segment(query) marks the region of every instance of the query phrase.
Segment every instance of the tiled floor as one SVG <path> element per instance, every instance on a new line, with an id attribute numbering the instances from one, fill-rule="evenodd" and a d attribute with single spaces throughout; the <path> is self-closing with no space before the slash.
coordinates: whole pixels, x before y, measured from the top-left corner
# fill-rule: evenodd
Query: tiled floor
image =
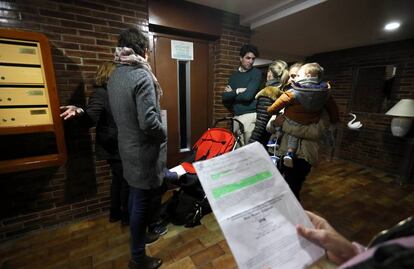
<path id="1" fill-rule="evenodd" d="M 302 203 L 305 209 L 318 212 L 327 218 L 342 233 L 351 239 L 366 244 L 373 235 L 389 226 L 410 215 L 414 215 L 414 185 L 401 185 L 396 182 L 396 178 L 383 172 L 373 170 L 345 161 L 335 161 L 326 163 L 314 169 L 305 184 L 302 194 Z M 34 269 L 71 268 L 75 269 L 91 268 L 98 269 L 127 268 L 127 263 L 129 259 L 129 237 L 128 228 L 122 227 L 117 223 L 108 223 L 106 215 L 95 219 L 68 225 L 64 227 L 40 232 L 7 242 L 0 245 L 0 268 L 7 269 L 11 268 L 16 269 L 26 268 Z M 190 229 L 169 225 L 169 232 L 155 243 L 148 246 L 148 254 L 163 258 L 164 262 L 161 268 L 175 269 L 200 268 L 206 269 L 213 268 L 227 269 L 236 268 L 235 262 L 213 215 L 211 214 L 203 218 L 202 225 Z"/>

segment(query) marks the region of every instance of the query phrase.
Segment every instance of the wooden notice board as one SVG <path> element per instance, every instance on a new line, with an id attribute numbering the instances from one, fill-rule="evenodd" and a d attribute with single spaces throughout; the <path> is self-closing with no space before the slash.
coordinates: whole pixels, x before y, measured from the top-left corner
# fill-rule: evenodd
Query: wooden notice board
<path id="1" fill-rule="evenodd" d="M 0 173 L 7 173 L 45 167 L 62 165 L 66 160 L 66 151 L 62 121 L 60 117 L 59 103 L 57 92 L 51 52 L 48 39 L 42 33 L 25 32 L 0 28 L 0 153 Z"/>

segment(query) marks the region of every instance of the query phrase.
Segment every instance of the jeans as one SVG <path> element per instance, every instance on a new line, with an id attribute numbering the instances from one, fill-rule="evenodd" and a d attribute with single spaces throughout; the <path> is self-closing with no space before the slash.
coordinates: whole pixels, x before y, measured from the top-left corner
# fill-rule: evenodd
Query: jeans
<path id="1" fill-rule="evenodd" d="M 161 201 L 161 196 L 157 195 L 158 189 L 154 189 L 146 190 L 137 188 L 130 186 L 129 201 L 130 224 L 131 244 L 131 255 L 132 259 L 136 261 L 145 254 L 145 236 L 147 227 L 152 216 L 152 212 L 159 209 Z"/>

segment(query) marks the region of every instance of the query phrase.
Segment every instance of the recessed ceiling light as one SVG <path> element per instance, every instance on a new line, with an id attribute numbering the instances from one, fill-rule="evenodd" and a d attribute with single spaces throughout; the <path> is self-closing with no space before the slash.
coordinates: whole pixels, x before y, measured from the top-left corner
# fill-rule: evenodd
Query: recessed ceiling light
<path id="1" fill-rule="evenodd" d="M 386 24 L 384 28 L 387 31 L 392 31 L 398 29 L 400 27 L 400 23 L 398 22 L 391 22 L 387 24 Z"/>

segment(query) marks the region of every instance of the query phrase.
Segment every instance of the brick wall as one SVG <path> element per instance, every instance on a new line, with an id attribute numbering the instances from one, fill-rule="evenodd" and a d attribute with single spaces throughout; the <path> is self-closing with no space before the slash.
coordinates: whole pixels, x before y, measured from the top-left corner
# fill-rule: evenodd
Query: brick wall
<path id="1" fill-rule="evenodd" d="M 97 66 L 104 61 L 112 59 L 118 33 L 127 27 L 139 27 L 147 32 L 148 27 L 147 0 L 118 0 L 52 1 L 40 0 L 28 1 L 20 0 L 8 1 L 0 1 L 0 27 L 43 33 L 48 37 L 51 44 L 59 98 L 61 104 L 72 104 L 85 105 L 93 90 L 92 83 Z M 68 152 L 68 161 L 64 167 L 56 167 L 25 172 L 0 175 L 0 241 L 35 230 L 100 214 L 107 211 L 109 206 L 109 188 L 111 179 L 110 170 L 105 161 L 96 161 L 93 152 L 94 133 L 75 121 L 65 122 L 65 133 Z"/>
<path id="2" fill-rule="evenodd" d="M 51 44 L 60 104 L 72 104 L 85 105 L 89 96 L 93 93 L 93 78 L 98 65 L 104 61 L 112 59 L 113 51 L 118 33 L 130 25 L 148 31 L 147 0 L 135 0 L 129 1 L 115 0 L 101 1 L 95 0 L 73 1 L 50 1 L 42 0 L 30 1 L 0 1 L 0 27 L 11 28 L 43 33 L 48 37 Z M 68 160 L 64 167 L 55 167 L 24 172 L 0 175 L 0 242 L 33 231 L 101 214 L 107 211 L 109 207 L 110 168 L 105 161 L 96 161 L 94 154 L 94 132 L 81 125 L 78 121 L 65 122 L 65 136 L 68 153 Z M 222 24 L 222 35 L 214 44 L 214 70 L 213 78 L 214 94 L 213 117 L 218 118 L 229 114 L 221 102 L 221 94 L 231 73 L 239 64 L 239 48 L 249 41 L 250 29 L 239 25 L 239 16 L 225 12 Z"/>
<path id="3" fill-rule="evenodd" d="M 239 51 L 242 45 L 249 43 L 250 39 L 250 29 L 239 25 L 239 17 L 230 13 L 224 13 L 222 23 L 222 34 L 219 40 L 215 41 L 214 79 L 213 108 L 213 118 L 216 119 L 231 116 L 228 110 L 222 105 L 221 95 L 225 87 L 232 72 L 236 70 L 240 63 L 239 56 Z"/>
<path id="4" fill-rule="evenodd" d="M 404 167 L 404 161 L 413 149 L 409 147 L 411 138 L 400 138 L 392 136 L 390 129 L 391 117 L 381 113 L 367 113 L 351 111 L 353 74 L 358 67 L 385 65 L 395 65 L 397 68 L 395 80 L 392 88 L 391 97 L 385 110 L 386 111 L 402 98 L 414 98 L 414 39 L 377 45 L 344 50 L 316 55 L 310 58 L 309 61 L 318 61 L 326 70 L 325 78 L 333 83 L 333 95 L 339 106 L 342 121 L 338 138 L 339 146 L 336 151 L 336 157 L 353 161 L 391 173 L 405 174 L 410 167 Z M 347 113 L 355 112 L 363 125 L 359 132 L 347 129 L 346 124 L 351 118 Z"/>

